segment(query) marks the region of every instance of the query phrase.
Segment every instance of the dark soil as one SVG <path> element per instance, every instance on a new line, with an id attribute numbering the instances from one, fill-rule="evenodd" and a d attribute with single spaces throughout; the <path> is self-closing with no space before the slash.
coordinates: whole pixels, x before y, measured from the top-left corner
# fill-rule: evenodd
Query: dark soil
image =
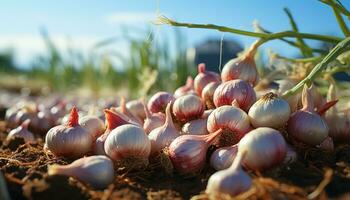
<path id="1" fill-rule="evenodd" d="M 146 169 L 137 171 L 127 171 L 123 168 L 116 169 L 116 175 L 114 183 L 104 190 L 95 190 L 74 179 L 63 176 L 47 176 L 47 166 L 54 163 L 65 164 L 73 161 L 55 157 L 43 151 L 43 140 L 39 137 L 35 143 L 24 143 L 23 139 L 17 138 L 5 142 L 7 132 L 4 121 L 0 121 L 0 169 L 7 185 L 8 192 L 12 200 L 29 199 L 48 199 L 53 200 L 58 199 L 62 200 L 79 199 L 188 199 L 208 199 L 204 192 L 207 181 L 214 170 L 208 167 L 196 175 L 180 176 L 176 172 L 170 173 L 158 159 L 152 161 Z M 253 188 L 238 197 L 242 199 L 305 199 L 309 198 L 322 199 L 350 199 L 350 145 L 341 145 L 336 147 L 335 152 L 327 152 L 317 149 L 308 149 L 302 148 L 298 149 L 298 161 L 263 173 L 255 172 L 249 172 L 254 181 Z M 212 147 L 209 152 L 213 151 Z"/>

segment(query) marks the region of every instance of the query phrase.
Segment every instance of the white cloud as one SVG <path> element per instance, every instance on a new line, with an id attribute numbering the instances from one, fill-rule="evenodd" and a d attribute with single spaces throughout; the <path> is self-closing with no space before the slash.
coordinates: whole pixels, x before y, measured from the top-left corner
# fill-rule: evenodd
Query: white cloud
<path id="1" fill-rule="evenodd" d="M 119 13 L 114 13 L 104 16 L 103 19 L 106 23 L 111 24 L 133 24 L 143 22 L 149 22 L 155 19 L 156 18 L 156 14 L 151 12 L 117 12 Z"/>

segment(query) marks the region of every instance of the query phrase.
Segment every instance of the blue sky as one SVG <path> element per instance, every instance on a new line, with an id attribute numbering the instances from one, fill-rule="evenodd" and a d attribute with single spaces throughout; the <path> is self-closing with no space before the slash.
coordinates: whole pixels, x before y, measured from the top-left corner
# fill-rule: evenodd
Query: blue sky
<path id="1" fill-rule="evenodd" d="M 143 29 L 147 26 L 151 26 L 152 31 L 157 34 L 155 40 L 160 40 L 173 32 L 172 28 L 165 26 L 156 27 L 149 22 L 156 17 L 157 10 L 166 16 L 180 21 L 198 23 L 211 23 L 249 30 L 253 30 L 252 22 L 257 19 L 261 25 L 272 31 L 290 30 L 288 19 L 282 9 L 287 6 L 292 12 L 299 25 L 299 29 L 303 32 L 326 34 L 342 35 L 332 12 L 329 8 L 316 0 L 223 0 L 219 1 L 207 0 L 198 1 L 180 0 L 173 1 L 169 0 L 130 0 L 126 1 L 116 0 L 63 0 L 59 1 L 51 0 L 28 0 L 24 1 L 14 0 L 12 1 L 0 1 L 0 50 L 12 47 L 17 53 L 17 61 L 21 64 L 29 63 L 34 55 L 45 52 L 44 45 L 40 37 L 39 29 L 45 27 L 57 45 L 63 49 L 67 47 L 68 40 L 76 48 L 86 51 L 97 42 L 110 37 L 121 35 L 121 26 L 130 26 Z M 220 38 L 223 34 L 212 30 L 189 29 L 181 28 L 182 33 L 187 37 L 188 45 L 192 46 L 208 38 Z M 279 42 L 273 42 L 263 46 L 288 56 L 293 55 L 298 51 Z M 232 35 L 225 32 L 224 38 L 235 38 L 247 47 L 255 39 Z M 128 47 L 122 41 L 111 48 L 122 49 Z M 350 1 L 342 0 L 343 5 L 350 8 Z"/>

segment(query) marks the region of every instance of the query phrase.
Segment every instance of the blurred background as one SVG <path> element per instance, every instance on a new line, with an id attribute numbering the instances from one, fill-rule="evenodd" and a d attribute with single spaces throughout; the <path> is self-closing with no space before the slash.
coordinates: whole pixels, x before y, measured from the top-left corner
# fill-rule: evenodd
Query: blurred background
<path id="1" fill-rule="evenodd" d="M 58 2 L 53 0 L 27 0 L 25 1 L 1 1 L 0 9 L 0 91 L 9 91 L 35 95 L 47 95 L 53 93 L 71 93 L 85 95 L 104 96 L 120 94 L 133 98 L 147 95 L 157 90 L 173 91 L 177 87 L 184 84 L 188 75 L 194 76 L 197 72 L 196 65 L 202 62 L 206 63 L 209 70 L 219 71 L 224 64 L 250 45 L 256 39 L 211 30 L 178 28 L 165 25 L 154 25 L 157 16 L 162 15 L 181 22 L 209 23 L 253 31 L 257 24 L 267 30 L 277 32 L 291 29 L 287 16 L 283 9 L 289 8 L 301 32 L 343 36 L 330 8 L 316 0 L 301 1 L 291 0 L 275 0 L 263 1 L 257 0 L 187 1 L 153 0 L 145 1 L 135 0 L 123 1 L 119 0 L 91 1 L 77 0 L 73 1 L 63 0 Z M 272 41 L 260 48 L 258 59 L 258 67 L 263 70 L 267 59 L 267 51 L 271 50 L 283 56 L 295 58 L 301 57 L 299 50 L 280 41 Z M 309 45 L 325 49 L 330 48 L 329 44 L 306 40 Z M 342 1 L 344 6 L 350 8 L 350 1 Z"/>

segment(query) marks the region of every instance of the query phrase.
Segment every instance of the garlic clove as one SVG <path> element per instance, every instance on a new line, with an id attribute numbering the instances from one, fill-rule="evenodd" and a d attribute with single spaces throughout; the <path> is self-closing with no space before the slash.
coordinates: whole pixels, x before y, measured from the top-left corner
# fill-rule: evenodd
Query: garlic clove
<path id="1" fill-rule="evenodd" d="M 231 166 L 233 162 L 237 155 L 238 151 L 238 146 L 237 144 L 232 146 L 227 147 L 223 147 L 218 149 L 214 151 L 212 155 L 211 154 L 210 163 L 211 167 L 212 167 L 217 170 L 221 170 L 226 169 Z"/>
<path id="2" fill-rule="evenodd" d="M 172 109 L 174 115 L 179 121 L 183 122 L 187 122 L 193 119 L 199 118 L 203 113 L 205 108 L 204 105 L 203 100 L 202 102 L 201 98 L 196 95 L 192 94 L 188 94 L 178 98 L 174 101 Z"/>
<path id="3" fill-rule="evenodd" d="M 164 148 L 169 146 L 172 141 L 180 135 L 175 126 L 173 123 L 171 113 L 171 103 L 169 103 L 166 108 L 166 120 L 164 124 L 164 125 L 153 130 L 149 133 L 148 137 L 151 142 L 151 154 L 157 154 L 161 152 Z"/>
<path id="4" fill-rule="evenodd" d="M 143 107 L 144 105 L 144 110 L 146 114 L 146 117 L 144 121 L 143 128 L 145 130 L 146 134 L 148 134 L 153 130 L 161 126 L 165 123 L 165 118 L 166 118 L 164 114 L 160 112 L 158 113 L 150 113 L 147 107 L 144 102 L 145 101 L 142 101 Z"/>
<path id="5" fill-rule="evenodd" d="M 74 161 L 70 164 L 66 165 L 58 165 L 56 164 L 48 166 L 48 175 L 52 176 L 53 175 L 61 175 L 70 176 L 76 178 L 76 179 L 97 189 L 103 189 L 113 182 L 114 178 L 114 170 L 112 161 L 108 157 L 99 155 L 101 156 L 94 156 L 84 157 Z"/>
<path id="6" fill-rule="evenodd" d="M 146 114 L 144 110 L 143 104 L 142 104 L 141 100 L 131 100 L 133 101 L 128 101 L 126 104 L 127 109 L 135 116 L 139 118 L 139 120 L 143 120 L 142 121 L 146 118 Z"/>
<path id="7" fill-rule="evenodd" d="M 31 121 L 30 119 L 27 119 L 18 127 L 10 131 L 7 137 L 7 140 L 14 137 L 19 137 L 23 138 L 25 142 L 33 142 L 35 140 L 34 137 L 33 133 L 28 130 L 28 127 Z"/>
<path id="8" fill-rule="evenodd" d="M 205 135 L 209 134 L 208 130 L 207 129 L 207 118 L 202 118 L 198 119 L 190 121 L 183 125 L 182 130 L 182 134 L 193 135 Z"/>

